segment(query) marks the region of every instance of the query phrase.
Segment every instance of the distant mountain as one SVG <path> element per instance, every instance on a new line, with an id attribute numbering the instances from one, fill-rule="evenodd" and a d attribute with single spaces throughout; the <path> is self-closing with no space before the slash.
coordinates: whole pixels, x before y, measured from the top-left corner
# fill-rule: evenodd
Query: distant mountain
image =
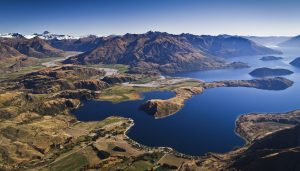
<path id="1" fill-rule="evenodd" d="M 161 32 L 149 32 L 145 34 L 127 34 L 123 36 L 117 36 L 109 38 L 100 43 L 96 48 L 64 61 L 66 63 L 70 63 L 87 64 L 91 63 L 95 64 L 99 63 L 114 64 L 126 64 L 131 66 L 131 72 L 137 72 L 156 71 L 166 73 L 183 72 L 187 71 L 202 70 L 226 68 L 233 67 L 233 68 L 242 67 L 246 67 L 246 65 L 242 63 L 229 64 L 222 59 L 223 58 L 238 56 L 272 54 L 278 54 L 280 52 L 257 44 L 247 39 L 241 37 L 224 35 L 216 36 L 199 36 L 188 34 L 175 35 Z"/>
<path id="2" fill-rule="evenodd" d="M 21 54 L 25 56 L 40 58 L 49 57 L 56 57 L 63 56 L 64 52 L 61 50 L 54 48 L 50 45 L 44 40 L 39 38 L 40 37 L 35 37 L 31 39 L 27 39 L 24 37 L 17 37 L 15 38 L 0 38 L 0 42 L 3 47 L 1 48 L 2 50 L 0 55 L 4 57 L 5 56 L 9 57 L 10 56 L 18 56 Z M 6 50 L 4 54 L 4 52 L 5 48 Z"/>
<path id="3" fill-rule="evenodd" d="M 260 44 L 264 46 L 270 47 L 274 47 L 278 45 L 278 44 L 288 40 L 292 37 L 284 36 L 244 36 L 244 38 L 246 38 L 256 43 Z"/>
<path id="4" fill-rule="evenodd" d="M 24 37 L 28 38 L 29 38 L 29 39 L 37 36 L 42 39 L 46 40 L 50 40 L 54 39 L 61 40 L 76 39 L 80 38 L 78 37 L 76 37 L 68 35 L 54 34 L 53 34 L 48 31 L 44 31 L 42 34 L 38 34 L 36 33 L 32 35 L 28 35 Z"/>
<path id="5" fill-rule="evenodd" d="M 256 55 L 275 54 L 279 54 L 282 52 L 275 50 L 271 49 L 256 43 L 248 39 L 238 36 L 223 35 L 215 36 L 211 36 L 207 35 L 197 36 L 189 34 L 183 34 L 180 36 L 183 36 L 187 38 L 193 45 L 201 50 L 210 54 L 214 56 L 221 57 L 228 57 L 247 56 Z"/>
<path id="6" fill-rule="evenodd" d="M 298 36 L 290 38 L 290 39 L 279 44 L 279 46 L 286 47 L 300 47 L 300 35 L 298 35 Z"/>
<path id="7" fill-rule="evenodd" d="M 89 35 L 89 36 L 76 39 L 50 39 L 46 41 L 52 46 L 58 49 L 60 49 L 66 51 L 76 51 L 85 52 L 91 50 L 95 48 L 106 39 L 104 38 L 100 38 L 96 36 L 92 35 Z"/>
<path id="8" fill-rule="evenodd" d="M 55 34 L 49 32 L 49 31 L 45 31 L 41 34 L 35 33 L 31 35 L 25 35 L 18 33 L 12 33 L 0 34 L 0 38 L 11 38 L 9 39 L 18 38 L 32 39 L 36 37 L 37 37 L 44 40 L 48 43 L 53 47 L 61 50 L 68 51 L 75 51 L 84 52 L 88 51 L 97 47 L 99 43 L 103 42 L 103 40 L 107 38 L 103 37 L 99 37 L 95 35 L 90 35 L 78 37 L 71 36 L 69 35 Z"/>
<path id="9" fill-rule="evenodd" d="M 0 38 L 25 38 L 24 35 L 17 33 L 3 33 L 5 34 L 0 34 Z"/>
<path id="10" fill-rule="evenodd" d="M 38 37 L 45 40 L 50 40 L 54 39 L 61 40 L 78 39 L 81 37 L 76 37 L 68 35 L 56 34 L 51 33 L 48 31 L 44 31 L 44 32 L 40 34 L 36 33 L 35 33 L 31 35 L 25 35 L 18 33 L 10 33 L 0 34 L 0 39 L 1 37 L 4 38 L 22 38 L 31 39 L 35 37 Z"/>

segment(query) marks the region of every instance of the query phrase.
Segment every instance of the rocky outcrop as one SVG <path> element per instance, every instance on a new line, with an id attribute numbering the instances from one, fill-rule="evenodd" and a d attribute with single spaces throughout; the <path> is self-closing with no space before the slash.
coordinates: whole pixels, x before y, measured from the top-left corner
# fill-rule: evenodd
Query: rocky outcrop
<path id="1" fill-rule="evenodd" d="M 131 75 L 113 74 L 115 75 L 105 76 L 106 77 L 102 78 L 102 82 L 103 81 L 109 84 L 114 84 L 128 82 L 136 81 L 137 79 L 137 78 Z"/>
<path id="2" fill-rule="evenodd" d="M 81 80 L 74 82 L 74 86 L 78 89 L 85 89 L 97 91 L 107 88 L 109 85 L 107 83 L 96 79 L 91 79 L 93 80 Z"/>
<path id="3" fill-rule="evenodd" d="M 293 72 L 289 70 L 285 69 L 277 68 L 275 69 L 267 68 L 263 67 L 265 68 L 258 68 L 254 70 L 249 73 L 251 76 L 258 77 L 263 77 L 276 76 L 280 76 L 293 74 Z"/>
<path id="4" fill-rule="evenodd" d="M 233 80 L 223 81 L 219 81 L 204 83 L 204 88 L 227 87 L 250 87 L 259 89 L 270 90 L 283 90 L 288 88 L 292 86 L 294 82 L 288 79 L 281 77 L 275 77 L 273 78 L 267 78 L 248 80 Z"/>
<path id="5" fill-rule="evenodd" d="M 201 93 L 204 89 L 200 87 L 182 87 L 174 90 L 176 94 L 176 96 L 170 99 L 165 100 L 155 99 L 149 100 L 143 104 L 140 108 L 142 110 L 152 115 L 156 118 L 162 118 L 174 114 L 182 108 L 184 104 L 185 100 L 186 100 L 193 96 L 193 95 Z"/>
<path id="6" fill-rule="evenodd" d="M 265 56 L 259 59 L 263 61 L 268 61 L 279 60 L 284 59 L 282 57 L 272 56 Z"/>
<path id="7" fill-rule="evenodd" d="M 290 62 L 290 64 L 296 67 L 300 67 L 300 57 L 297 58 Z"/>

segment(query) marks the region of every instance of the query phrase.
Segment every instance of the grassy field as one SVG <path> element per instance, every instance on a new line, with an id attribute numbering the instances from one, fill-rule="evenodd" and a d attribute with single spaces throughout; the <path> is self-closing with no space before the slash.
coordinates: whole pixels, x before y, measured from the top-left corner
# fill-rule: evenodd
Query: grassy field
<path id="1" fill-rule="evenodd" d="M 152 168 L 153 166 L 153 164 L 151 162 L 142 160 L 138 160 L 138 161 L 133 162 L 131 166 L 127 169 L 125 170 L 130 171 L 135 171 L 142 170 L 140 171 L 147 170 L 148 170 Z"/>
<path id="2" fill-rule="evenodd" d="M 112 101 L 113 102 L 118 102 L 130 100 L 137 100 L 141 98 L 140 93 L 149 91 L 154 90 L 153 88 L 139 87 L 133 87 L 117 85 L 104 90 L 103 90 L 102 94 L 101 92 L 100 100 Z"/>
<path id="3" fill-rule="evenodd" d="M 201 85 L 202 84 L 197 81 L 187 81 L 183 82 L 172 85 L 157 88 L 155 87 L 136 87 L 128 86 L 116 85 L 112 87 L 106 89 L 102 92 L 100 97 L 99 100 L 102 100 L 116 102 L 120 102 L 130 100 L 136 100 L 141 99 L 141 95 L 140 94 L 144 92 L 155 91 L 171 91 L 179 87 L 200 87 Z"/>
<path id="4" fill-rule="evenodd" d="M 115 117 L 111 117 L 104 119 L 104 120 L 92 122 L 81 122 L 73 126 L 72 128 L 77 129 L 81 129 L 85 130 L 90 131 L 94 129 L 99 128 L 112 123 L 118 122 L 124 120 L 123 118 Z"/>
<path id="5" fill-rule="evenodd" d="M 81 170 L 84 166 L 88 165 L 88 161 L 86 157 L 82 154 L 79 152 L 70 155 L 52 164 L 51 163 L 50 170 L 53 171 L 72 171 Z"/>
<path id="6" fill-rule="evenodd" d="M 23 67 L 20 71 L 8 73 L 1 73 L 0 76 L 0 80 L 11 79 L 13 79 L 26 74 L 32 72 L 37 71 L 45 67 L 41 65 L 36 65 L 38 66 Z"/>

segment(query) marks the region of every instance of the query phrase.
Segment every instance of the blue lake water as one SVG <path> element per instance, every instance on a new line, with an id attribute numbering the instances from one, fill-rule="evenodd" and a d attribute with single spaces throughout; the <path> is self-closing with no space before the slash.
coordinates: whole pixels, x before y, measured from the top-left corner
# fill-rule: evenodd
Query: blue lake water
<path id="1" fill-rule="evenodd" d="M 100 120 L 113 115 L 133 118 L 135 124 L 127 135 L 138 142 L 152 147 L 165 146 L 171 147 L 180 152 L 193 155 L 202 155 L 208 152 L 223 152 L 230 151 L 232 148 L 244 145 L 244 141 L 234 133 L 235 123 L 236 118 L 241 114 L 257 112 L 284 112 L 296 109 L 300 109 L 300 69 L 290 66 L 288 63 L 296 57 L 300 56 L 300 50 L 296 49 L 280 49 L 285 53 L 282 55 L 285 59 L 277 61 L 260 61 L 261 56 L 254 56 L 234 58 L 228 59 L 232 61 L 243 61 L 249 64 L 251 68 L 235 70 L 222 70 L 195 72 L 190 73 L 176 74 L 176 76 L 196 78 L 207 81 L 224 80 L 247 79 L 253 79 L 247 73 L 258 67 L 286 68 L 296 72 L 287 77 L 295 82 L 294 86 L 282 91 L 276 91 L 262 90 L 251 88 L 218 88 L 205 90 L 204 93 L 197 95 L 186 101 L 185 105 L 182 110 L 171 116 L 161 119 L 156 119 L 142 111 L 138 110 L 140 105 L 149 99 L 166 99 L 172 97 L 174 94 L 170 92 L 152 92 L 144 93 L 144 100 L 130 101 L 114 104 L 110 102 L 102 101 L 86 101 L 83 106 L 78 109 L 73 113 L 79 120 L 88 121 Z"/>

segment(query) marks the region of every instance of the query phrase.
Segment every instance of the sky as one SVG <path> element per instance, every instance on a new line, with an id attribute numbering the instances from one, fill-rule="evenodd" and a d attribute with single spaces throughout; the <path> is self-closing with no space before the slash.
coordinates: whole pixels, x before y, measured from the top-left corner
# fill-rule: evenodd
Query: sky
<path id="1" fill-rule="evenodd" d="M 206 34 L 212 35 L 225 34 L 237 35 L 276 36 L 292 36 L 300 34 L 300 0 L 0 0 L 0 33 L 16 32 L 25 34 L 40 33 L 46 30 L 54 33 L 74 35 L 81 35 L 94 34 L 102 36 L 113 35 L 119 35 L 129 33 L 144 33 L 148 31 L 156 31 L 167 32 L 175 34 L 186 33 L 190 33 L 199 35 Z"/>

